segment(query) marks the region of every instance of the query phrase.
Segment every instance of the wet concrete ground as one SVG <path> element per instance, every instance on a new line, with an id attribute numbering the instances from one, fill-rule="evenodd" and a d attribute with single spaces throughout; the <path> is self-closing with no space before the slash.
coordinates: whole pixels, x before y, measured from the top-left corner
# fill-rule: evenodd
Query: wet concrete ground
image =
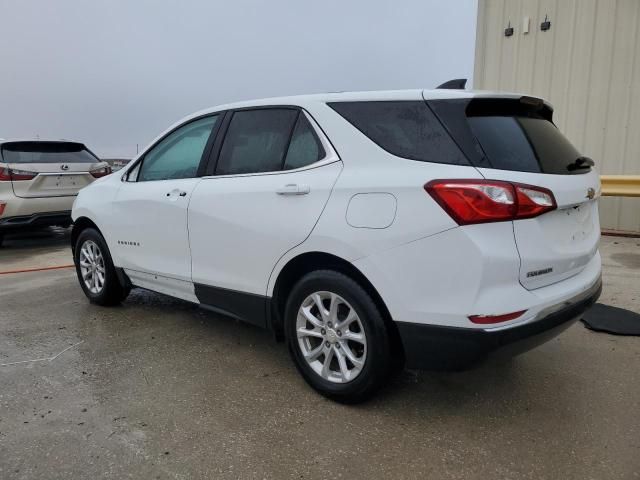
<path id="1" fill-rule="evenodd" d="M 578 323 L 552 342 L 501 365 L 488 365 L 463 373 L 405 372 L 369 404 L 345 407 L 326 400 L 309 389 L 296 372 L 283 345 L 274 343 L 268 333 L 199 309 L 187 303 L 148 292 L 134 291 L 122 307 L 104 308 L 89 305 L 78 286 L 73 269 L 0 275 L 0 440 L 0 479 L 169 478 L 264 478 L 611 479 L 640 479 L 640 338 L 593 333 Z M 601 301 L 640 312 L 640 239 L 603 238 L 605 288 Z M 63 231 L 25 246 L 16 238 L 0 250 L 0 272 L 11 267 L 70 262 Z M 70 346 L 74 346 L 53 360 L 16 362 L 53 357 Z"/>

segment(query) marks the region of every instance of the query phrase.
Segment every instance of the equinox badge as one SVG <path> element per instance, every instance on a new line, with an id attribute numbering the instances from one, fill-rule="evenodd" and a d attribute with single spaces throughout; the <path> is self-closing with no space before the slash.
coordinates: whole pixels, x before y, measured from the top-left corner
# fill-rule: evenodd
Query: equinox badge
<path id="1" fill-rule="evenodd" d="M 553 267 L 549 267 L 544 269 L 533 271 L 527 272 L 526 277 L 527 275 L 527 278 L 533 277 L 545 274 L 550 273 L 553 271 Z"/>

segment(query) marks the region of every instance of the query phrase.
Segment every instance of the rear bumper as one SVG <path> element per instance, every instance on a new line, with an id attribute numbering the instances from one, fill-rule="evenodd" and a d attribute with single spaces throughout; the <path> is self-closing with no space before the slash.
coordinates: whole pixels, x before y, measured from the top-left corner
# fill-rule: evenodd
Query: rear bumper
<path id="1" fill-rule="evenodd" d="M 24 215 L 0 218 L 0 232 L 4 233 L 14 231 L 18 231 L 33 228 L 56 225 L 67 225 L 72 223 L 71 214 L 71 210 L 67 211 L 39 213 L 28 215 Z"/>
<path id="2" fill-rule="evenodd" d="M 597 301 L 601 293 L 602 283 L 599 277 L 592 286 L 578 295 L 541 312 L 536 319 L 521 325 L 510 326 L 503 329 L 476 329 L 440 326 L 401 322 L 396 322 L 404 348 L 407 368 L 446 370 L 457 370 L 466 368 L 485 359 L 490 355 L 513 356 L 531 349 L 555 337 L 580 318 L 581 314 Z"/>

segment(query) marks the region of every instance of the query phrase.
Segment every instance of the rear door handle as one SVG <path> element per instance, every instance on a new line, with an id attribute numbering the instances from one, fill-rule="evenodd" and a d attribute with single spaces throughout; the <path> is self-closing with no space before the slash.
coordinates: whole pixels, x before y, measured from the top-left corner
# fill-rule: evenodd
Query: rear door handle
<path id="1" fill-rule="evenodd" d="M 288 184 L 276 190 L 277 195 L 304 195 L 310 193 L 310 189 L 309 185 L 299 184 Z"/>

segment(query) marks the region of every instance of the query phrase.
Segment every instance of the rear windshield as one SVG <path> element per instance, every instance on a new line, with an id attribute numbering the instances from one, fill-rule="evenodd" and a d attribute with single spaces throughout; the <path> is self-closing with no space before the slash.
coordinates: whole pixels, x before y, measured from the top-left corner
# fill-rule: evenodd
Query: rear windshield
<path id="1" fill-rule="evenodd" d="M 76 143 L 56 142 L 13 142 L 2 145 L 2 158 L 5 163 L 72 163 L 94 163 L 99 161 L 92 153 L 88 151 L 84 145 Z"/>
<path id="2" fill-rule="evenodd" d="M 376 144 L 393 155 L 413 160 L 459 165 L 471 165 L 444 128 L 438 119 L 424 101 L 360 101 L 358 102 L 334 102 L 327 104 Z"/>
<path id="3" fill-rule="evenodd" d="M 467 146 L 465 152 L 476 167 L 526 172 L 552 174 L 578 174 L 590 172 L 590 165 L 580 163 L 581 155 L 551 121 L 551 109 L 540 102 L 524 103 L 520 100 L 478 99 L 474 100 L 442 100 L 428 101 L 434 111 L 448 128 L 453 137 L 459 144 Z"/>

